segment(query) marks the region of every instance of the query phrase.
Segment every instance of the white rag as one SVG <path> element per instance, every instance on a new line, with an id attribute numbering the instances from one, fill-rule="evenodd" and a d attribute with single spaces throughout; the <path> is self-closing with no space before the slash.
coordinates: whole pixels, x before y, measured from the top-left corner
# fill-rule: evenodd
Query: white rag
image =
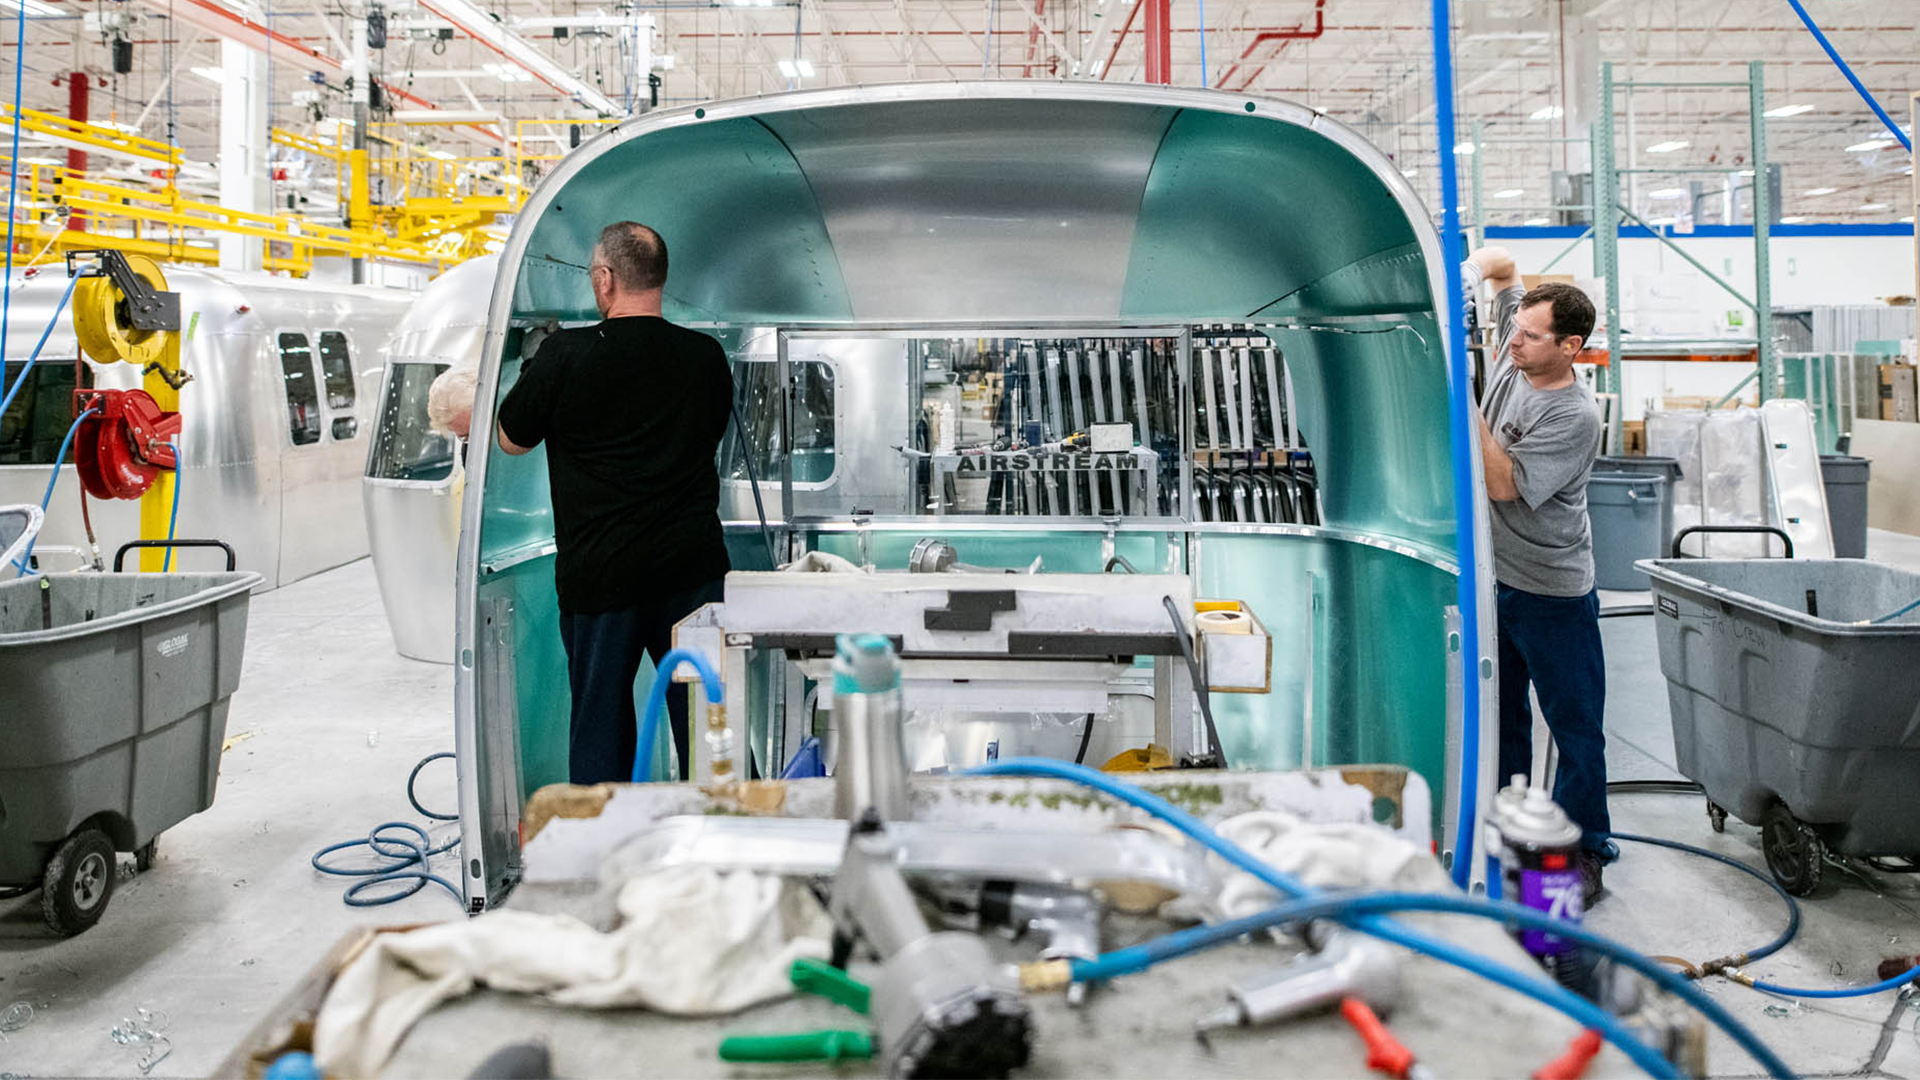
<path id="1" fill-rule="evenodd" d="M 1314 887 L 1331 891 L 1365 889 L 1442 893 L 1452 891 L 1451 879 L 1427 850 L 1374 825 L 1354 823 L 1308 823 L 1285 811 L 1253 811 L 1230 818 L 1217 825 L 1215 831 L 1262 861 Z M 1228 874 L 1215 903 L 1219 917 L 1229 919 L 1251 915 L 1270 908 L 1281 899 L 1265 884 L 1247 874 Z M 1176 902 L 1178 915 L 1208 920 L 1214 917 L 1184 901 Z"/>
<path id="2" fill-rule="evenodd" d="M 680 1016 L 729 1013 L 791 993 L 788 971 L 797 957 L 826 957 L 831 923 L 810 890 L 770 875 L 674 865 L 632 880 L 621 888 L 616 903 L 622 922 L 612 933 L 602 933 L 573 917 L 499 909 L 470 920 L 378 936 L 334 981 L 316 1019 L 313 1039 L 318 1066 L 329 1076 L 376 1076 L 413 1024 L 435 1006 L 484 986 L 503 991 L 540 994 L 559 1004 L 596 1008 L 641 1006 Z"/>

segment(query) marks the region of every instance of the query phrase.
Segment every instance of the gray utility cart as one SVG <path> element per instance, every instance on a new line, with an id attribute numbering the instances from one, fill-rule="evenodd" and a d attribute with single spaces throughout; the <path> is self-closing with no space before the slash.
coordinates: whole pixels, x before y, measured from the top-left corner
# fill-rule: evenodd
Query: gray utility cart
<path id="1" fill-rule="evenodd" d="M 1920 612 L 1920 575 L 1862 560 L 1710 560 L 1679 557 L 1637 563 L 1651 577 L 1662 669 L 1668 683 L 1678 768 L 1705 789 L 1711 823 L 1720 831 L 1728 812 L 1762 828 L 1764 853 L 1774 878 L 1792 894 L 1807 895 L 1818 887 L 1828 851 L 1865 858 L 1872 865 L 1884 856 L 1920 857 Z M 1733 530 L 1775 532 L 1764 526 Z"/>
<path id="2" fill-rule="evenodd" d="M 170 546 L 217 546 L 226 549 L 227 573 L 118 573 L 127 547 L 165 544 L 139 541 L 119 550 L 113 574 L 83 573 L 25 577 L 0 584 L 0 898 L 42 889 L 42 908 L 48 924 L 65 936 L 80 933 L 98 921 L 114 891 L 116 851 L 132 851 L 141 870 L 150 866 L 157 834 L 213 803 L 229 700 L 240 678 L 250 591 L 261 575 L 234 571 L 234 551 L 218 541 L 176 541 Z"/>

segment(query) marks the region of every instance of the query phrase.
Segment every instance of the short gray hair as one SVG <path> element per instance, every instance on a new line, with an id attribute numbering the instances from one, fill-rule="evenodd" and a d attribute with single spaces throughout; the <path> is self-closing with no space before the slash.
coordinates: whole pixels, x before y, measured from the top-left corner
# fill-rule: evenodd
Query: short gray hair
<path id="1" fill-rule="evenodd" d="M 596 247 L 601 258 L 623 290 L 646 291 L 662 288 L 668 272 L 668 252 L 664 241 L 655 230 L 639 222 L 623 221 L 606 226 L 600 234 Z"/>

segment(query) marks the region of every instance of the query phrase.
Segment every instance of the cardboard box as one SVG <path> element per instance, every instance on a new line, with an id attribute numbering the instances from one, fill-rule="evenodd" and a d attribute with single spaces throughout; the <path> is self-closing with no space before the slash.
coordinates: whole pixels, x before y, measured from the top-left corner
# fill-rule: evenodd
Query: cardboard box
<path id="1" fill-rule="evenodd" d="M 1686 410 L 1710 410 L 1719 399 L 1718 397 L 1695 396 L 1670 396 L 1661 398 L 1661 409 L 1665 411 Z M 1744 395 L 1727 402 L 1724 408 L 1731 409 L 1742 407 L 1758 408 L 1757 391 L 1750 391 Z"/>
<path id="2" fill-rule="evenodd" d="M 1881 364 L 1879 368 L 1879 418 L 1888 421 L 1914 422 L 1920 419 L 1920 414 L 1916 410 L 1916 367 L 1904 364 Z"/>
<path id="3" fill-rule="evenodd" d="M 1530 290 L 1541 284 L 1550 283 L 1576 284 L 1576 276 L 1569 274 L 1522 274 L 1521 279 L 1524 287 Z"/>
<path id="4" fill-rule="evenodd" d="M 1629 421 L 1622 424 L 1623 453 L 1628 456 L 1646 456 L 1647 450 L 1645 421 Z"/>

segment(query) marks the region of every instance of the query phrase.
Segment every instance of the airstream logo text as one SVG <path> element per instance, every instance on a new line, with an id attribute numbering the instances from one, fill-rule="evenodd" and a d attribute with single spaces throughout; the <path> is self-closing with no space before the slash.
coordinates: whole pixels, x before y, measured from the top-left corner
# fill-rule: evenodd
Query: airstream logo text
<path id="1" fill-rule="evenodd" d="M 163 640 L 157 646 L 157 651 L 162 657 L 171 658 L 187 649 L 190 635 L 183 633 Z"/>
<path id="2" fill-rule="evenodd" d="M 961 457 L 955 471 L 960 473 L 979 472 L 1054 470 L 1098 470 L 1119 471 L 1134 468 L 1130 454 L 1107 454 L 1051 452 L 1017 452 L 1002 455 L 976 455 Z"/>

